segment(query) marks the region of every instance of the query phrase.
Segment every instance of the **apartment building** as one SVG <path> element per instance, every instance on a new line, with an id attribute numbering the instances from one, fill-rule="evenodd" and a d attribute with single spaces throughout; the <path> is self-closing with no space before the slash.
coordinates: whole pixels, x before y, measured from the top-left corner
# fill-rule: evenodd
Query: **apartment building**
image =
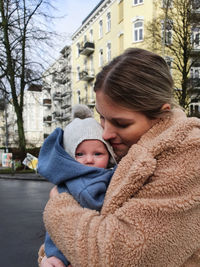
<path id="1" fill-rule="evenodd" d="M 94 107 L 95 99 L 93 91 L 93 87 L 96 74 L 100 71 L 102 67 L 114 57 L 118 55 L 128 47 L 137 47 L 150 49 L 154 50 L 155 39 L 151 43 L 147 37 L 147 25 L 160 15 L 161 12 L 165 13 L 166 5 L 173 9 L 173 0 L 161 0 L 157 1 L 153 0 L 104 0 L 99 3 L 83 21 L 82 24 L 73 35 L 71 48 L 72 58 L 72 86 L 73 88 L 72 103 L 82 103 L 86 104 L 92 108 Z M 165 42 L 161 41 L 156 52 L 165 57 L 165 58 L 171 68 L 173 63 L 173 54 L 164 53 L 166 42 L 171 42 L 173 38 L 173 27 L 163 21 L 159 21 L 162 39 L 165 32 Z M 196 59 L 195 54 L 200 53 L 199 44 L 199 27 L 196 23 L 192 33 L 195 35 L 196 45 L 194 48 L 194 57 L 196 62 L 191 71 L 191 75 L 196 75 L 199 73 L 199 64 Z M 194 95 L 195 89 L 191 96 L 192 102 L 190 106 L 190 111 L 193 115 L 193 108 L 199 111 L 200 102 L 194 102 L 198 99 Z M 195 16 L 197 21 L 199 21 L 199 0 L 192 0 Z M 192 85 L 198 90 L 199 82 Z M 176 76 L 176 71 L 171 74 Z M 180 83 L 176 86 L 179 88 Z M 192 28 L 193 23 L 190 23 Z"/>
<path id="2" fill-rule="evenodd" d="M 69 46 L 65 46 L 60 53 L 60 57 L 47 69 L 43 75 L 43 113 L 44 133 L 43 137 L 45 138 L 57 127 L 64 128 L 70 119 L 71 113 L 71 98 L 72 94 L 71 85 L 71 49 Z"/>
<path id="3" fill-rule="evenodd" d="M 100 2 L 85 19 L 79 29 L 73 34 L 71 47 L 72 51 L 72 72 L 73 94 L 73 103 L 84 103 L 91 107 L 94 107 L 95 98 L 93 91 L 93 85 L 96 74 L 100 71 L 102 67 L 114 57 L 120 54 L 125 49 L 132 46 L 136 46 L 145 47 L 144 38 L 144 23 L 147 21 L 152 19 L 153 15 L 153 1 L 135 0 L 105 0 Z"/>
<path id="4" fill-rule="evenodd" d="M 195 0 L 192 4 L 192 12 L 193 10 L 192 22 L 191 20 L 193 30 L 191 31 L 193 32 L 192 37 L 193 42 L 192 59 L 191 59 L 194 63 L 190 71 L 190 80 L 189 80 L 191 88 L 191 96 L 190 111 L 190 115 L 200 117 L 200 2 L 199 0 Z"/>
<path id="5" fill-rule="evenodd" d="M 42 94 L 42 90 L 41 86 L 32 84 L 24 93 L 24 109 L 23 113 L 24 129 L 27 147 L 40 147 L 43 142 L 43 108 L 42 101 L 43 99 Z M 17 125 L 16 114 L 14 110 L 14 106 L 10 103 L 8 103 L 6 109 L 7 122 L 4 126 L 4 130 L 5 136 L 2 146 L 3 146 L 7 143 L 8 147 L 18 147 L 19 138 L 18 137 L 18 130 Z M 6 132 L 6 126 L 7 128 L 7 135 Z M 5 123 L 5 117 L 4 120 Z"/>

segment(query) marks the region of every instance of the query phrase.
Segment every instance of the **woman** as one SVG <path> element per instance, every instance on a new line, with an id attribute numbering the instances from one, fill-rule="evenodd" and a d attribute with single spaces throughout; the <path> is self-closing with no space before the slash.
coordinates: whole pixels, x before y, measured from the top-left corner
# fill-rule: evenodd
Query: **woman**
<path id="1" fill-rule="evenodd" d="M 174 104 L 173 93 L 173 82 L 166 63 L 160 56 L 142 49 L 131 48 L 108 64 L 97 76 L 95 85 L 96 97 L 96 108 L 100 115 L 102 125 L 104 129 L 103 138 L 110 142 L 120 161 L 116 171 L 109 185 L 101 212 L 84 209 L 68 194 L 64 193 L 53 197 L 49 201 L 45 209 L 44 216 L 45 225 L 53 240 L 57 246 L 70 261 L 73 266 L 156 266 L 160 267 L 167 266 L 200 266 L 200 126 L 200 120 L 196 118 L 187 118 L 183 111 Z M 41 266 L 47 266 L 45 257 Z"/>

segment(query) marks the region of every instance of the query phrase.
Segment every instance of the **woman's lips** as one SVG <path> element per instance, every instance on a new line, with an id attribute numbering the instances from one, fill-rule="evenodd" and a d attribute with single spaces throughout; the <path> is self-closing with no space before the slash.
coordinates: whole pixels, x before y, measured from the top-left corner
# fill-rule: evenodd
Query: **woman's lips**
<path id="1" fill-rule="evenodd" d="M 111 146 L 114 148 L 118 148 L 120 146 L 124 144 L 121 143 L 111 143 Z"/>

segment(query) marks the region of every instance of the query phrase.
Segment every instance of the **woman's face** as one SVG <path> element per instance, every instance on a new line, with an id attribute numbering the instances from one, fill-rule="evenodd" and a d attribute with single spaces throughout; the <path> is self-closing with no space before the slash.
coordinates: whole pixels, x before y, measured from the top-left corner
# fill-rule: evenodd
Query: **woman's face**
<path id="1" fill-rule="evenodd" d="M 96 111 L 100 114 L 100 118 L 101 124 L 104 129 L 103 134 L 103 138 L 107 141 L 109 141 L 116 155 L 120 158 L 126 155 L 129 149 L 133 144 L 137 143 L 141 136 L 151 128 L 156 121 L 157 120 L 151 120 L 144 115 L 140 112 L 137 112 L 119 105 L 118 103 L 113 102 L 111 98 L 106 95 L 101 91 L 97 91 L 96 96 Z"/>

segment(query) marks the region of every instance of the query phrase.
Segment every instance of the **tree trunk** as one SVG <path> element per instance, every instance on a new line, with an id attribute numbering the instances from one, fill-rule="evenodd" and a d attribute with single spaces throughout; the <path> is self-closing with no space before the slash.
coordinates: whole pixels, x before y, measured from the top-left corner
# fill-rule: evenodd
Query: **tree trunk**
<path id="1" fill-rule="evenodd" d="M 20 110 L 16 110 L 17 120 L 18 132 L 19 140 L 19 144 L 18 144 L 20 151 L 20 158 L 22 162 L 26 156 L 26 143 L 24 130 L 23 117 L 22 112 Z"/>

